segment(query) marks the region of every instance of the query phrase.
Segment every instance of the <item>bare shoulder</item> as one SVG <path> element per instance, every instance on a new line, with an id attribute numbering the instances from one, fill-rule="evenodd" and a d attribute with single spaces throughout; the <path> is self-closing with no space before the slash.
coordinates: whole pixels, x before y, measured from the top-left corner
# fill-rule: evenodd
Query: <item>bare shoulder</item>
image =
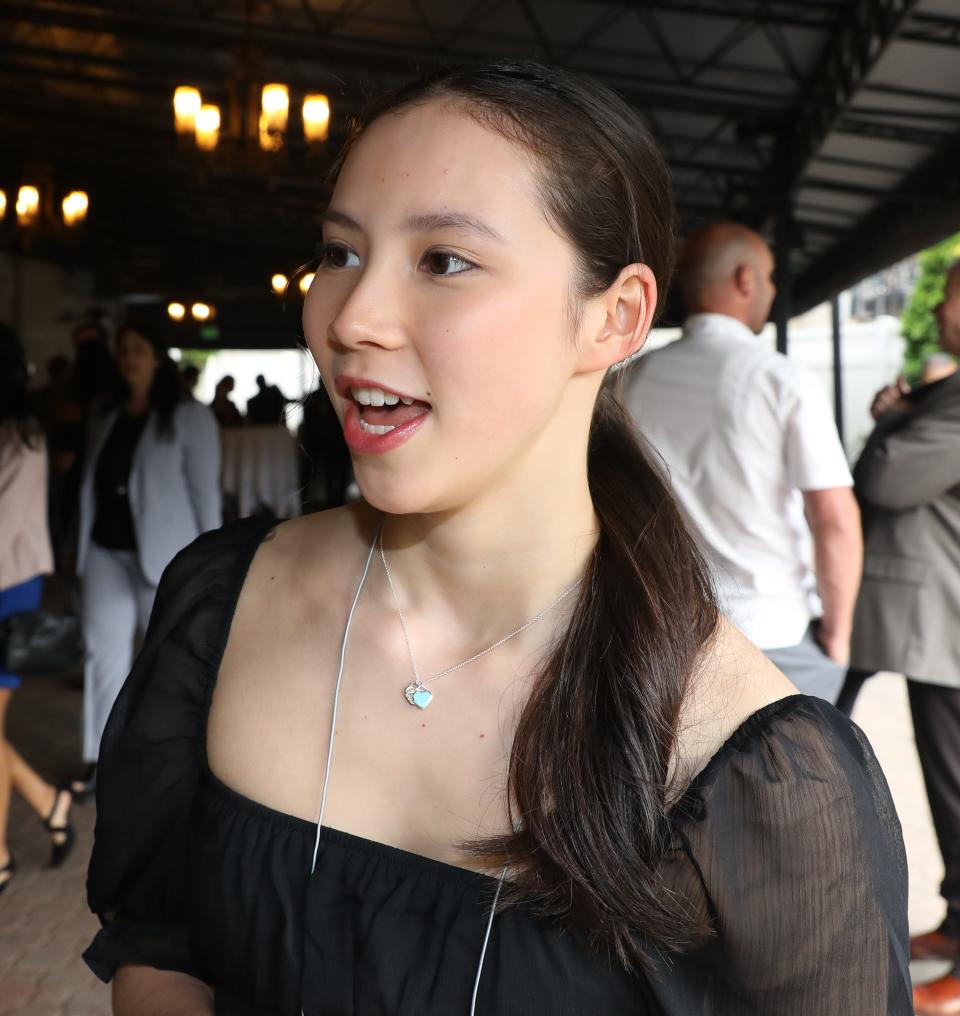
<path id="1" fill-rule="evenodd" d="M 285 628 L 289 623 L 308 621 L 311 627 L 323 623 L 332 608 L 340 605 L 356 585 L 364 559 L 377 530 L 378 514 L 362 502 L 281 522 L 268 532 L 255 553 L 242 587 L 228 648 L 245 647 L 251 640 L 260 638 L 265 629 Z"/>
<path id="2" fill-rule="evenodd" d="M 358 559 L 368 550 L 377 530 L 379 514 L 361 501 L 344 507 L 316 513 L 281 522 L 268 533 L 253 559 L 247 584 L 255 588 L 263 588 L 266 576 L 274 576 L 297 583 L 301 589 L 319 578 L 327 589 L 342 579 L 349 585 L 355 583 L 354 573 Z"/>
<path id="3" fill-rule="evenodd" d="M 739 630 L 723 617 L 713 639 L 705 646 L 683 710 L 678 740 L 675 779 L 679 791 L 702 769 L 744 721 L 763 707 L 797 693 L 796 686 Z"/>

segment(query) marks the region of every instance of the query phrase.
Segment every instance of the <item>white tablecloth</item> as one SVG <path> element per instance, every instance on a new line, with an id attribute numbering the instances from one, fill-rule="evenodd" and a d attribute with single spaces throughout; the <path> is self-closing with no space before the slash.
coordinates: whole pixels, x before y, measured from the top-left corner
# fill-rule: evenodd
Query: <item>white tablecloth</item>
<path id="1" fill-rule="evenodd" d="M 281 518 L 300 514 L 300 505 L 297 443 L 284 426 L 275 425 L 250 425 L 231 428 L 220 428 L 222 454 L 221 483 L 224 493 L 235 496 L 240 517 L 246 517 L 265 507 Z"/>

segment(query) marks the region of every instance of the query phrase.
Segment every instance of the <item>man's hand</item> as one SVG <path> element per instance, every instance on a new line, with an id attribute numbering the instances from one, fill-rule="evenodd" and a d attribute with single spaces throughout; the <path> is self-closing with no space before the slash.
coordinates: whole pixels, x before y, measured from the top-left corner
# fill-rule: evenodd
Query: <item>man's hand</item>
<path id="1" fill-rule="evenodd" d="M 910 405 L 904 397 L 912 390 L 901 373 L 895 383 L 885 387 L 876 394 L 870 409 L 872 417 L 877 420 L 886 413 L 891 411 L 904 412 L 909 411 Z"/>
<path id="2" fill-rule="evenodd" d="M 818 625 L 814 632 L 816 640 L 825 653 L 835 662 L 843 666 L 849 666 L 850 656 L 850 646 L 851 638 L 849 633 L 845 636 L 832 634 L 825 631 Z"/>

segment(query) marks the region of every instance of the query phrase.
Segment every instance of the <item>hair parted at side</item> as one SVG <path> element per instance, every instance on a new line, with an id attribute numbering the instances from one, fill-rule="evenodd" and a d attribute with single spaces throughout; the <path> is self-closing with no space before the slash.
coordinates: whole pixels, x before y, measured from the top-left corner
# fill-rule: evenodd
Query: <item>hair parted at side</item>
<path id="1" fill-rule="evenodd" d="M 705 931 L 666 882 L 662 867 L 672 843 L 670 776 L 683 703 L 699 658 L 716 630 L 718 611 L 707 568 L 666 485 L 649 461 L 610 381 L 602 387 L 592 418 L 588 457 L 589 484 L 601 531 L 568 628 L 545 662 L 521 715 L 510 758 L 508 797 L 517 833 L 462 845 L 490 869 L 509 865 L 502 905 L 523 904 L 541 917 L 559 921 L 594 944 L 607 944 L 627 969 L 649 964 L 649 947 L 670 950 L 686 947 Z M 435 100 L 452 100 L 478 122 L 526 149 L 534 156 L 539 193 L 549 221 L 577 252 L 576 301 L 605 292 L 629 263 L 644 262 L 656 276 L 661 304 L 669 283 L 674 247 L 674 213 L 669 172 L 639 114 L 610 89 L 562 70 L 527 62 L 502 61 L 429 75 L 373 103 L 357 121 L 333 172 L 338 173 L 352 146 L 375 119 Z"/>

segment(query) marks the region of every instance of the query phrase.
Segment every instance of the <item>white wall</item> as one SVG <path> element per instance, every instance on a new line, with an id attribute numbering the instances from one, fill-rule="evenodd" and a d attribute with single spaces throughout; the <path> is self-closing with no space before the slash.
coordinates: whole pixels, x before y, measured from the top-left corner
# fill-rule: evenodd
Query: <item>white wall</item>
<path id="1" fill-rule="evenodd" d="M 61 354 L 73 357 L 71 335 L 75 323 L 82 318 L 93 303 L 91 273 L 82 270 L 70 271 L 52 263 L 25 257 L 16 258 L 10 254 L 0 254 L 0 319 L 17 330 L 24 345 L 28 361 L 38 383 L 46 382 L 45 365 L 50 356 Z"/>
<path id="2" fill-rule="evenodd" d="M 262 373 L 268 384 L 276 385 L 288 399 L 300 399 L 319 385 L 317 368 L 308 352 L 298 349 L 284 350 L 222 350 L 215 353 L 206 361 L 194 393 L 199 402 L 212 402 L 216 385 L 223 376 L 232 375 L 236 383 L 231 398 L 239 410 L 245 414 L 247 401 L 257 392 L 256 377 Z M 299 406 L 288 406 L 286 418 L 287 426 L 292 431 L 296 430 L 302 418 L 302 411 Z M 172 351 L 177 357 L 179 351 Z"/>

